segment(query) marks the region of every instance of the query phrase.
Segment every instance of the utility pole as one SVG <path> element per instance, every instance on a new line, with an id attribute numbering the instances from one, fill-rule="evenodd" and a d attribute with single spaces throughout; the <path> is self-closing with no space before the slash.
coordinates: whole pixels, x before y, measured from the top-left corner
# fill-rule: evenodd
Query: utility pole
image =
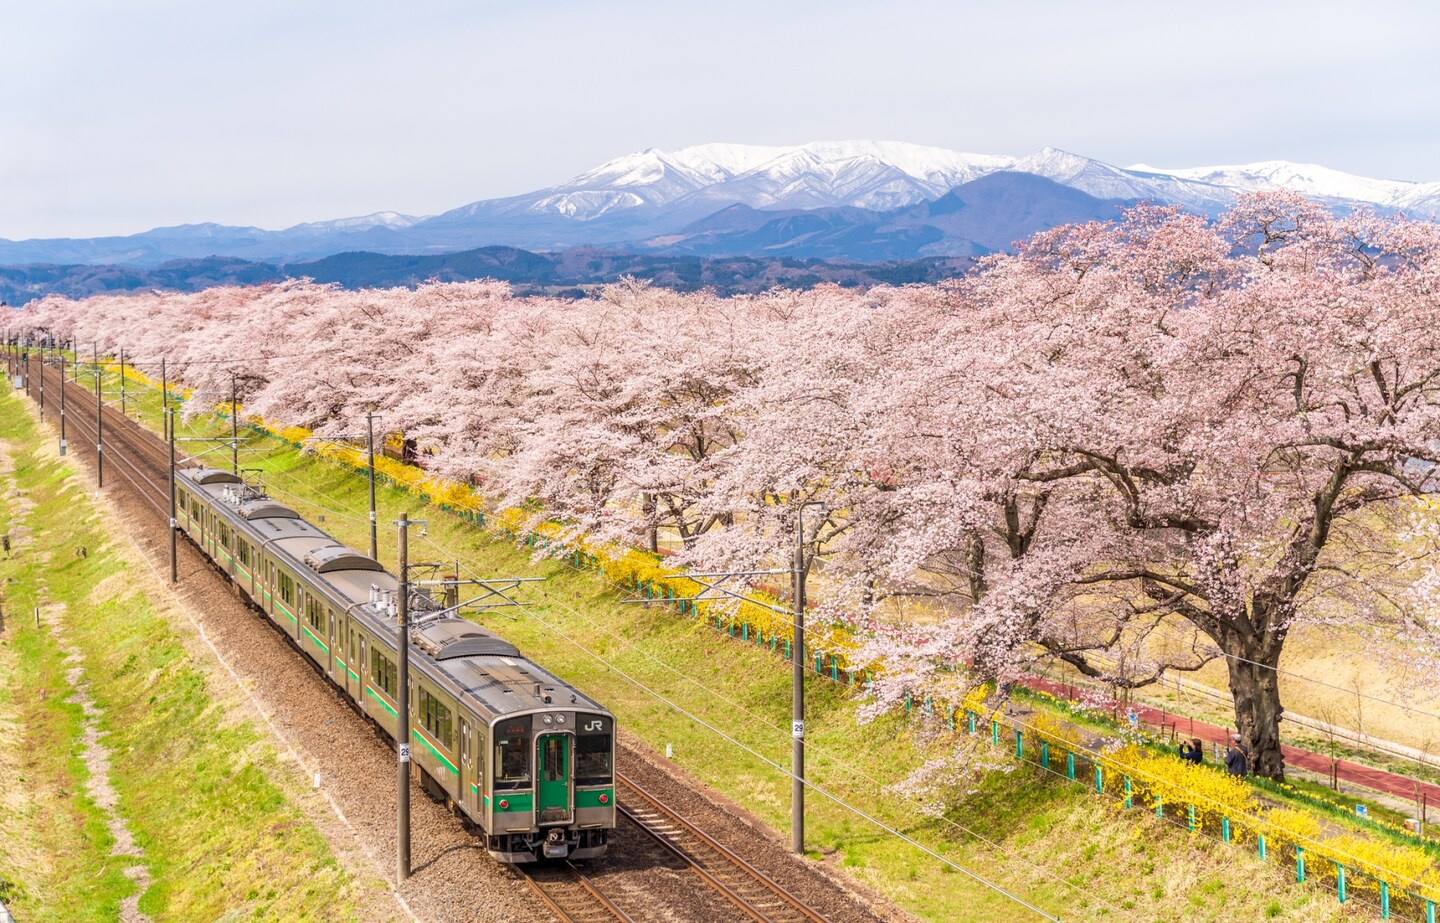
<path id="1" fill-rule="evenodd" d="M 231 379 L 231 409 L 230 414 L 232 426 L 232 472 L 238 476 L 238 406 L 236 402 L 236 377 L 232 372 Z"/>
<path id="2" fill-rule="evenodd" d="M 44 418 L 44 398 L 45 394 L 44 385 L 44 370 L 45 348 L 42 341 L 39 353 L 39 364 L 38 366 L 40 374 L 38 389 L 39 398 L 38 399 L 40 417 L 43 422 Z"/>
<path id="3" fill-rule="evenodd" d="M 410 737 L 408 655 L 409 648 L 408 601 L 409 589 L 408 566 L 408 527 L 412 524 L 403 510 L 397 523 L 399 529 L 398 557 L 399 589 L 397 606 L 398 652 L 398 682 L 396 697 L 398 707 L 397 750 L 397 819 L 398 831 L 397 854 L 397 882 L 408 880 L 411 871 L 409 781 Z"/>
<path id="4" fill-rule="evenodd" d="M 805 713 L 804 690 L 804 678 L 807 664 L 804 645 L 804 623 L 806 603 L 806 582 L 808 571 L 805 551 L 806 543 L 803 515 L 807 507 L 824 505 L 818 502 L 807 502 L 800 505 L 797 511 L 797 531 L 793 565 L 792 723 L 792 826 L 791 849 L 796 854 L 803 854 L 805 825 L 804 808 L 805 799 L 804 722 Z"/>
<path id="5" fill-rule="evenodd" d="M 169 547 L 170 581 L 173 585 L 178 582 L 176 487 L 176 458 L 175 445 L 174 412 L 167 407 L 164 411 L 164 417 L 169 449 L 169 474 L 168 479 L 169 501 Z"/>
<path id="6" fill-rule="evenodd" d="M 792 683 L 792 814 L 791 849 L 796 854 L 803 854 L 805 821 L 804 812 L 805 785 L 804 780 L 804 719 L 805 715 L 804 688 L 805 658 L 804 653 L 805 567 L 804 554 L 803 505 L 797 515 L 797 536 L 793 562 Z"/>
<path id="7" fill-rule="evenodd" d="M 370 555 L 371 559 L 378 561 L 377 520 L 375 480 L 376 473 L 375 464 L 373 413 L 366 413 L 367 427 L 368 467 L 369 491 L 369 511 Z"/>
<path id="8" fill-rule="evenodd" d="M 95 373 L 96 419 L 96 454 L 97 486 L 103 490 L 103 413 L 102 380 L 101 372 L 97 362 Z"/>
<path id="9" fill-rule="evenodd" d="M 127 409 L 126 379 L 125 370 L 125 351 L 122 346 L 119 351 L 120 371 L 120 392 L 122 412 L 122 416 L 128 416 Z"/>
<path id="10" fill-rule="evenodd" d="M 161 362 L 162 392 L 162 413 L 168 413 L 169 408 L 168 399 L 168 381 L 166 364 L 166 360 L 162 357 Z"/>
<path id="11" fill-rule="evenodd" d="M 63 458 L 67 453 L 66 426 L 66 387 L 65 353 L 61 351 L 59 359 L 60 379 L 60 432 L 59 453 Z"/>

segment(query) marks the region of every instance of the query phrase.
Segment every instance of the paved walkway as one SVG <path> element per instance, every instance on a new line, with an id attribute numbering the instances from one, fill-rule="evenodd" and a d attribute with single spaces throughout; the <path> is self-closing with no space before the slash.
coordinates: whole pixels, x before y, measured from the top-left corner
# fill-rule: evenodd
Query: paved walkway
<path id="1" fill-rule="evenodd" d="M 1417 780 L 1407 776 L 1341 759 L 1335 761 L 1335 771 L 1339 780 L 1414 802 L 1423 797 L 1435 810 L 1440 810 L 1440 785 Z M 1171 712 L 1135 703 L 1131 708 L 1139 722 L 1155 727 L 1174 728 L 1178 736 L 1185 738 L 1194 737 L 1211 744 L 1227 745 L 1232 731 Z M 1281 745 L 1286 765 L 1329 776 L 1332 763 L 1330 756 L 1291 746 Z M 1030 677 L 1022 682 L 1028 688 L 1045 692 L 1062 699 L 1069 699 L 1074 687 L 1058 681 L 1039 677 Z"/>

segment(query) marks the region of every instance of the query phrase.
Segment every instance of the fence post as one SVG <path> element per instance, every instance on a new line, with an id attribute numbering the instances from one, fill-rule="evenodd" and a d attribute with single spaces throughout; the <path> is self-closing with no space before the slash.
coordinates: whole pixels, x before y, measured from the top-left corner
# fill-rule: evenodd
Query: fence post
<path id="1" fill-rule="evenodd" d="M 1390 910 L 1389 889 L 1388 882 L 1380 881 L 1381 915 L 1382 919 L 1390 919 Z"/>
<path id="2" fill-rule="evenodd" d="M 787 661 L 791 659 L 791 641 L 786 639 L 784 648 L 785 658 Z"/>
<path id="3" fill-rule="evenodd" d="M 1336 862 L 1337 874 L 1337 894 L 1338 902 L 1344 904 L 1347 899 L 1347 895 L 1346 870 L 1344 865 Z"/>
<path id="4" fill-rule="evenodd" d="M 924 711 L 927 718 L 933 716 L 933 705 L 931 696 L 927 694 L 924 704 Z"/>
<path id="5" fill-rule="evenodd" d="M 1131 778 L 1127 774 L 1124 778 L 1125 807 L 1127 810 L 1133 808 L 1133 794 Z"/>
<path id="6" fill-rule="evenodd" d="M 1074 782 L 1076 779 L 1075 760 L 1073 752 L 1067 752 L 1067 779 Z"/>
<path id="7" fill-rule="evenodd" d="M 992 719 L 991 723 L 992 737 L 992 746 L 998 746 L 999 738 L 999 727 L 998 720 Z"/>
<path id="8" fill-rule="evenodd" d="M 1103 794 L 1103 779 L 1101 766 L 1094 766 L 1095 786 L 1097 794 Z"/>
<path id="9" fill-rule="evenodd" d="M 1023 746 L 1022 731 L 1018 729 L 1015 732 L 1015 755 L 1017 759 L 1023 759 Z"/>
<path id="10" fill-rule="evenodd" d="M 1437 916 L 1436 912 L 1437 908 L 1436 902 L 1432 900 L 1426 900 L 1426 923 L 1437 923 Z"/>
<path id="11" fill-rule="evenodd" d="M 974 735 L 976 731 L 976 714 L 972 711 L 967 711 L 968 734 Z"/>
<path id="12" fill-rule="evenodd" d="M 838 682 L 838 657 L 832 653 L 831 676 L 832 681 Z"/>
<path id="13" fill-rule="evenodd" d="M 1194 833 L 1196 830 L 1196 810 L 1194 804 L 1188 806 L 1188 828 L 1189 832 Z"/>
<path id="14" fill-rule="evenodd" d="M 953 732 L 955 728 L 954 719 L 954 711 L 955 711 L 953 702 L 949 702 L 947 705 L 947 729 Z"/>
<path id="15" fill-rule="evenodd" d="M 1041 764 L 1043 769 L 1049 770 L 1050 766 L 1048 741 L 1041 740 Z"/>
<path id="16" fill-rule="evenodd" d="M 1226 843 L 1231 842 L 1231 831 L 1230 822 L 1228 817 L 1222 817 L 1222 823 L 1221 827 L 1222 833 L 1222 841 Z"/>
<path id="17" fill-rule="evenodd" d="M 747 641 L 749 640 L 749 629 L 748 622 L 742 624 L 742 640 Z"/>
<path id="18" fill-rule="evenodd" d="M 1296 877 L 1297 883 L 1304 883 L 1306 874 L 1305 867 L 1304 848 L 1296 846 Z"/>
<path id="19" fill-rule="evenodd" d="M 1259 858 L 1263 860 L 1266 858 L 1266 844 L 1264 834 L 1257 834 L 1257 847 Z"/>
<path id="20" fill-rule="evenodd" d="M 1164 817 L 1164 807 L 1163 798 L 1157 794 L 1155 801 L 1155 812 L 1157 817 Z"/>

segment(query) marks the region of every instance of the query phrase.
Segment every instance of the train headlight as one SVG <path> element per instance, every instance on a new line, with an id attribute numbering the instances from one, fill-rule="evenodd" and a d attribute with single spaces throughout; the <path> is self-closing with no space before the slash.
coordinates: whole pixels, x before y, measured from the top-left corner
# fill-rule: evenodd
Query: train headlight
<path id="1" fill-rule="evenodd" d="M 556 724 L 565 724 L 565 716 L 562 714 L 556 716 Z"/>
<path id="2" fill-rule="evenodd" d="M 547 725 L 551 724 L 553 720 L 551 715 L 548 714 L 543 716 L 543 723 Z"/>

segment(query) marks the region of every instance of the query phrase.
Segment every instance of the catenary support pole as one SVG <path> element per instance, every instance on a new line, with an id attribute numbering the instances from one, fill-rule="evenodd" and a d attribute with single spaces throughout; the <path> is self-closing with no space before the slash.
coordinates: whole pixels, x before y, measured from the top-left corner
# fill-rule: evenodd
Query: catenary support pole
<path id="1" fill-rule="evenodd" d="M 231 388 L 230 401 L 231 405 L 230 414 L 232 426 L 232 473 L 238 475 L 238 405 L 236 401 L 236 377 L 232 372 L 231 379 Z"/>
<path id="2" fill-rule="evenodd" d="M 162 357 L 161 362 L 162 394 L 162 413 L 168 413 L 169 408 L 168 395 L 168 380 L 166 364 L 166 360 Z"/>
<path id="3" fill-rule="evenodd" d="M 791 849 L 798 854 L 803 853 L 805 820 L 804 813 L 805 789 L 804 776 L 804 722 L 805 714 L 804 691 L 805 665 L 804 643 L 805 569 L 803 514 L 804 509 L 802 505 L 797 512 L 797 531 L 793 567 L 793 614 L 792 631 L 793 635 L 792 678 L 792 811 Z"/>
<path id="4" fill-rule="evenodd" d="M 164 413 L 164 418 L 169 450 L 169 519 L 170 523 L 169 542 L 170 581 L 173 585 L 178 582 L 177 541 L 176 476 L 176 452 L 174 411 L 167 408 Z"/>
<path id="5" fill-rule="evenodd" d="M 67 452 L 66 425 L 66 357 L 63 351 L 59 355 L 60 385 L 60 410 L 59 455 L 65 456 Z"/>
<path id="6" fill-rule="evenodd" d="M 44 420 L 45 395 L 44 376 L 45 347 L 42 342 L 39 352 L 39 362 L 37 367 L 39 372 L 38 393 L 39 412 L 41 420 Z"/>
<path id="7" fill-rule="evenodd" d="M 103 489 L 103 411 L 102 378 L 100 369 L 97 362 L 95 374 L 96 419 L 96 456 L 97 486 Z"/>
<path id="8" fill-rule="evenodd" d="M 374 413 L 367 413 L 367 446 L 368 460 L 369 506 L 370 554 L 371 559 L 378 561 L 377 520 L 375 480 L 376 476 L 374 438 Z"/>
<path id="9" fill-rule="evenodd" d="M 397 604 L 398 654 L 398 683 L 395 697 L 398 706 L 397 751 L 397 877 L 400 882 L 407 880 L 411 873 L 409 783 L 410 739 L 408 655 L 409 651 L 408 608 L 408 514 L 402 511 L 399 515 L 398 556 L 399 590 Z"/>
<path id="10" fill-rule="evenodd" d="M 122 346 L 119 352 L 120 374 L 120 392 L 122 416 L 128 416 L 126 380 L 125 367 L 126 369 L 125 355 L 125 351 Z"/>

